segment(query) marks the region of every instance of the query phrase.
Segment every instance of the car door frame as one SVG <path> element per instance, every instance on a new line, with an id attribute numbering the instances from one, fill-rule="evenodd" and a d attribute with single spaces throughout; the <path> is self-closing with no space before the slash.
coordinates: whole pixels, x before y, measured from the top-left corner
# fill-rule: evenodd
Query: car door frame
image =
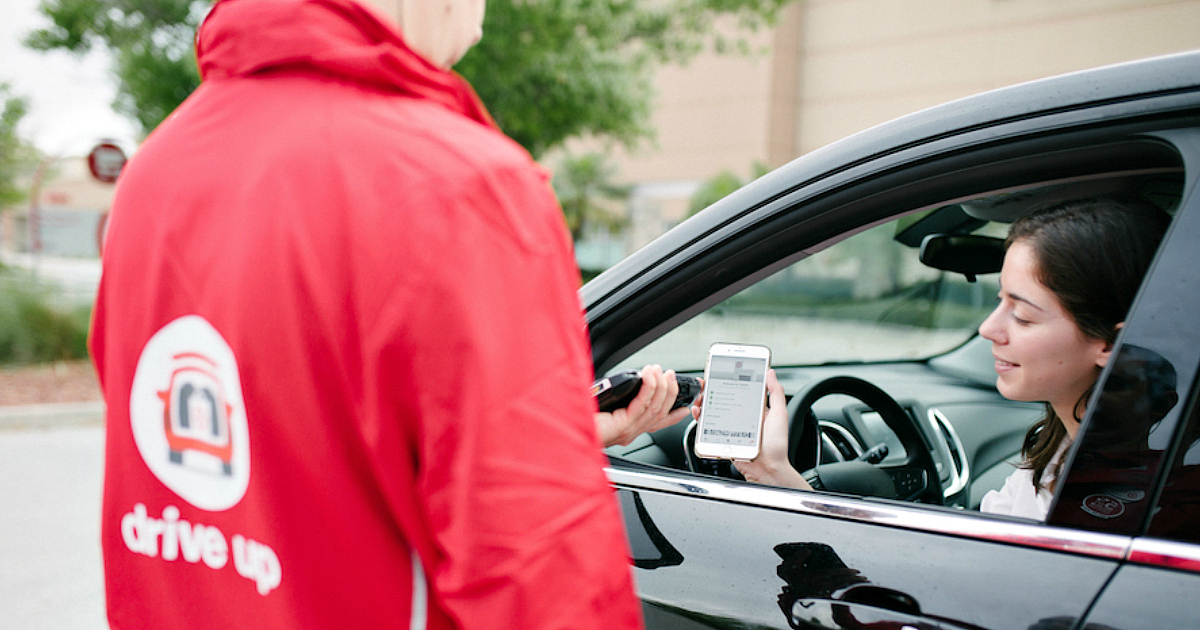
<path id="1" fill-rule="evenodd" d="M 1002 120 L 908 144 L 792 184 L 786 178 L 806 174 L 807 164 L 775 172 L 706 212 L 710 214 L 657 242 L 641 256 L 659 257 L 659 263 L 627 274 L 645 261 L 636 260 L 583 295 L 589 311 L 597 372 L 603 372 L 645 342 L 763 277 L 847 235 L 848 222 L 862 229 L 892 217 L 898 205 L 912 212 L 946 202 L 959 189 L 964 199 L 987 188 L 984 182 L 998 175 L 1012 180 L 1056 168 L 1063 179 L 1071 177 L 1072 160 L 1084 155 L 1090 164 L 1107 159 L 1102 150 L 1079 152 L 1078 147 L 1144 140 L 1149 163 L 1170 139 L 1155 133 L 1195 125 L 1199 100 L 1193 87 Z M 765 548 L 791 543 L 787 536 L 813 536 L 812 531 L 825 531 L 825 540 L 810 541 L 855 556 L 853 534 L 890 540 L 890 548 L 903 549 L 919 537 L 927 548 L 945 549 L 931 558 L 911 559 L 915 571 L 927 575 L 962 573 L 954 558 L 993 554 L 998 559 L 1020 556 L 1022 561 L 1002 571 L 980 567 L 998 587 L 964 599 L 964 604 L 924 605 L 919 616 L 904 603 L 928 601 L 930 591 L 914 592 L 910 581 L 882 584 L 871 614 L 893 615 L 931 627 L 1026 628 L 1045 619 L 1066 619 L 1075 624 L 1087 614 L 1097 594 L 1134 551 L 1135 530 L 1096 531 L 830 495 L 752 486 L 614 460 L 608 476 L 619 492 L 635 494 L 641 510 L 624 512 L 631 532 L 652 523 L 659 539 L 669 541 L 680 560 L 637 571 L 649 619 L 693 622 L 705 627 L 790 627 L 796 620 L 785 615 L 762 617 L 762 604 L 738 605 L 737 583 L 729 586 L 730 601 L 698 601 L 660 578 L 690 564 L 689 573 L 716 578 L 737 572 L 747 556 L 764 560 Z M 759 545 L 739 558 L 728 553 L 729 537 L 719 538 L 711 532 L 737 532 L 741 523 L 779 521 L 778 534 L 739 544 Z M 681 532 L 673 530 L 680 517 L 697 510 L 725 515 Z M 887 559 L 857 558 L 857 571 L 867 575 L 891 572 Z M 1042 611 L 1029 605 L 1050 591 L 1055 602 Z M 971 612 L 981 596 L 993 602 L 985 615 Z M 650 307 L 657 302 L 679 305 L 667 314 Z M 789 247 L 794 251 L 781 257 L 778 252 Z"/>
<path id="2" fill-rule="evenodd" d="M 1155 134 L 1176 146 L 1184 159 L 1186 172 L 1185 195 L 1119 338 L 1113 365 L 1107 367 L 1089 408 L 1103 400 L 1104 380 L 1113 370 L 1126 344 L 1161 358 L 1172 366 L 1179 393 L 1178 400 L 1154 429 L 1170 436 L 1152 462 L 1127 455 L 1123 459 L 1148 468 L 1153 474 L 1130 474 L 1124 470 L 1108 471 L 1109 478 L 1120 478 L 1123 495 L 1141 500 L 1121 500 L 1117 506 L 1123 513 L 1116 518 L 1084 508 L 1099 489 L 1090 470 L 1078 463 L 1100 456 L 1112 460 L 1114 455 L 1101 440 L 1086 440 L 1091 425 L 1102 423 L 1103 408 L 1089 415 L 1081 429 L 1082 438 L 1068 463 L 1061 494 L 1053 504 L 1048 521 L 1063 526 L 1132 534 L 1130 544 L 1117 571 L 1089 611 L 1085 622 L 1094 627 L 1190 628 L 1196 625 L 1190 597 L 1200 591 L 1200 545 L 1146 535 L 1178 448 L 1185 448 L 1181 436 L 1200 399 L 1197 383 L 1200 376 L 1200 279 L 1195 272 L 1195 251 L 1200 239 L 1200 127 Z"/>

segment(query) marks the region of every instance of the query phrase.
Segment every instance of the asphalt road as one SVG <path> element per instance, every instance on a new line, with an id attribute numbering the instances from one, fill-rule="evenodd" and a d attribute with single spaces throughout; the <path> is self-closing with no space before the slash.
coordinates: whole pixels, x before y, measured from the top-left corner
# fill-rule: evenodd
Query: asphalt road
<path id="1" fill-rule="evenodd" d="M 89 410 L 85 415 L 53 421 L 15 424 L 0 422 L 0 630 L 19 629 L 87 630 L 107 628 L 104 609 L 103 579 L 99 537 L 103 443 L 103 427 Z"/>

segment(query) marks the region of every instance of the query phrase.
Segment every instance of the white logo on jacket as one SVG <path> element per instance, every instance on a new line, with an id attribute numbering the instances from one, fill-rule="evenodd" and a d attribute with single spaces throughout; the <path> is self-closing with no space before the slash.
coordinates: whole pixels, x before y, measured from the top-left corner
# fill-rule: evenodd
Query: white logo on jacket
<path id="1" fill-rule="evenodd" d="M 250 449 L 248 427 L 236 359 L 228 343 L 208 321 L 197 315 L 187 315 L 170 322 L 151 337 L 143 349 L 137 365 L 130 396 L 130 417 L 132 433 L 140 455 L 153 474 L 166 486 L 192 505 L 205 510 L 220 511 L 233 507 L 244 497 L 250 479 Z"/>

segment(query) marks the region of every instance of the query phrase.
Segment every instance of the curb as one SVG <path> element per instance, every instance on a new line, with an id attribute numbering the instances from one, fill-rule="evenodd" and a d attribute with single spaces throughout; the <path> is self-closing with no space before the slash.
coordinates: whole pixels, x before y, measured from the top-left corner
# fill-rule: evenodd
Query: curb
<path id="1" fill-rule="evenodd" d="M 28 428 L 53 428 L 73 426 L 103 426 L 105 406 L 103 401 L 0 406 L 0 430 Z"/>

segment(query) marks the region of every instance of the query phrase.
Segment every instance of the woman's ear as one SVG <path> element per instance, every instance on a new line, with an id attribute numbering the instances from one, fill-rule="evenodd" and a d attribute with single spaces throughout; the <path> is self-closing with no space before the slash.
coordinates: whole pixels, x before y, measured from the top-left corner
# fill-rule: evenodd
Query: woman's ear
<path id="1" fill-rule="evenodd" d="M 1104 341 L 1097 356 L 1096 363 L 1098 367 L 1102 368 L 1106 367 L 1111 357 L 1111 355 L 1115 342 Z M 1125 322 L 1121 322 L 1116 325 L 1115 329 L 1114 340 L 1123 328 Z"/>

